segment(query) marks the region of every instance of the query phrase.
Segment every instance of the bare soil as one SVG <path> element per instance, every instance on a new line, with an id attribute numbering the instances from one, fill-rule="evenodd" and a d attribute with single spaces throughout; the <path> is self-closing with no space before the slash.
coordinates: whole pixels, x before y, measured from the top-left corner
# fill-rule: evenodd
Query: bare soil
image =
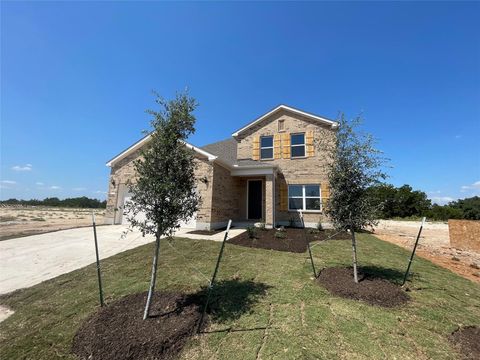
<path id="1" fill-rule="evenodd" d="M 425 258 L 438 265 L 448 269 L 461 276 L 477 283 L 480 283 L 480 254 L 472 251 L 466 251 L 454 248 L 450 246 L 448 224 L 441 222 L 427 222 L 423 228 L 416 254 L 418 256 Z M 409 250 L 412 250 L 420 226 L 420 222 L 414 221 L 381 220 L 374 231 L 374 235 L 380 239 L 400 246 Z"/>
<path id="2" fill-rule="evenodd" d="M 188 234 L 204 235 L 211 236 L 222 232 L 226 230 L 224 229 L 220 229 L 222 230 L 199 230 L 189 231 Z"/>
<path id="3" fill-rule="evenodd" d="M 257 230 L 254 238 L 253 239 L 249 237 L 248 232 L 245 232 L 228 240 L 228 242 L 237 245 L 254 248 L 268 249 L 272 250 L 299 253 L 303 253 L 307 251 L 307 242 L 322 241 L 329 239 L 333 240 L 338 239 L 348 239 L 349 235 L 343 232 L 339 233 L 333 230 L 326 230 L 313 233 L 309 229 L 291 228 L 286 228 L 282 232 L 284 237 L 275 237 L 275 234 L 281 232 L 274 229 Z"/>
<path id="4" fill-rule="evenodd" d="M 465 326 L 467 327 L 460 328 L 456 330 L 451 334 L 449 339 L 459 351 L 463 359 L 473 360 L 480 359 L 480 328 L 475 326 Z"/>
<path id="5" fill-rule="evenodd" d="M 4 240 L 61 230 L 86 226 L 92 225 L 92 209 L 61 208 L 51 207 L 38 207 L 34 206 L 16 207 L 0 207 L 0 240 Z M 96 218 L 96 223 L 100 225 L 104 223 L 104 209 L 94 209 Z"/>
<path id="6" fill-rule="evenodd" d="M 74 338 L 71 351 L 81 359 L 119 360 L 124 359 L 161 359 L 166 360 L 176 358 L 183 348 L 187 341 L 196 331 L 201 314 L 199 305 L 188 300 L 186 295 L 178 293 L 156 292 L 153 298 L 151 310 L 151 315 L 147 320 L 143 320 L 143 314 L 147 293 L 139 293 L 127 296 L 105 307 L 101 308 L 86 321 L 80 328 Z"/>
<path id="7" fill-rule="evenodd" d="M 392 270 L 386 269 L 382 270 L 377 268 L 369 271 L 365 269 L 359 269 L 359 283 L 354 283 L 353 268 L 343 268 L 335 267 L 322 270 L 316 281 L 332 293 L 340 297 L 363 301 L 372 305 L 384 307 L 395 307 L 404 304 L 409 301 L 410 297 L 404 292 L 400 286 L 387 280 L 387 278 L 392 277 Z"/>

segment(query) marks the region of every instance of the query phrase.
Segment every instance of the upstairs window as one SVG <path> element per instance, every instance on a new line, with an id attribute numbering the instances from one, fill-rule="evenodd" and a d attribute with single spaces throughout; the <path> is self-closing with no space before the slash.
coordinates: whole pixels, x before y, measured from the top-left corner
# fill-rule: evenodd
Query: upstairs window
<path id="1" fill-rule="evenodd" d="M 260 156 L 261 160 L 264 160 L 273 159 L 273 136 L 262 136 L 260 139 Z"/>
<path id="2" fill-rule="evenodd" d="M 291 156 L 292 158 L 301 157 L 305 157 L 305 135 L 306 134 L 303 133 L 299 134 L 291 134 Z"/>
<path id="3" fill-rule="evenodd" d="M 321 211 L 321 202 L 320 185 L 315 185 L 288 185 L 288 209 L 291 211 Z"/>

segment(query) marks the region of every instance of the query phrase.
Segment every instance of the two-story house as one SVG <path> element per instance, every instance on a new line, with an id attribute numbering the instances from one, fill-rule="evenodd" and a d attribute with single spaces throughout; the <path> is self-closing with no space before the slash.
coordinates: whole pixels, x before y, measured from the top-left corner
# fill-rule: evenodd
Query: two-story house
<path id="1" fill-rule="evenodd" d="M 326 154 L 318 144 L 324 143 L 318 140 L 333 140 L 339 123 L 288 106 L 280 105 L 233 133 L 231 138 L 201 147 L 197 147 L 187 143 L 186 145 L 195 151 L 197 188 L 202 200 L 196 216 L 181 226 L 199 229 L 214 229 L 226 226 L 228 219 L 232 219 L 234 224 L 240 226 L 254 222 L 264 222 L 268 227 L 298 223 L 299 210 L 303 212 L 306 225 L 313 227 L 320 221 L 326 221 L 324 213 L 325 202 L 329 195 L 327 174 L 324 162 Z M 139 149 L 151 139 L 147 136 L 107 162 L 111 172 L 107 204 L 106 223 L 119 224 L 127 222 L 122 210 L 124 205 L 130 198 L 126 181 L 134 179 L 135 173 L 133 162 L 139 155 Z"/>

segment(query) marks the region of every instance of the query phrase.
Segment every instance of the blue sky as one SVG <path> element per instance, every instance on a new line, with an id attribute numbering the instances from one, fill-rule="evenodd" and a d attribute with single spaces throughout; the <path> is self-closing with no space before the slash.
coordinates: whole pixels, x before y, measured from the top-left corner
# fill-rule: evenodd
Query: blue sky
<path id="1" fill-rule="evenodd" d="M 199 102 L 197 131 L 190 141 L 199 146 L 228 137 L 233 131 L 281 103 L 333 118 L 342 110 L 349 118 L 363 112 L 367 130 L 379 138 L 379 146 L 391 160 L 390 182 L 397 186 L 407 183 L 428 193 L 431 198 L 439 202 L 480 194 L 480 39 L 479 3 L 467 2 L 271 3 L 48 2 L 1 2 L 1 198 L 42 198 L 46 196 L 86 196 L 104 198 L 107 189 L 109 169 L 105 165 L 106 161 L 141 137 L 141 131 L 148 128 L 149 118 L 145 110 L 154 106 L 151 90 L 155 89 L 167 98 L 187 86 Z"/>

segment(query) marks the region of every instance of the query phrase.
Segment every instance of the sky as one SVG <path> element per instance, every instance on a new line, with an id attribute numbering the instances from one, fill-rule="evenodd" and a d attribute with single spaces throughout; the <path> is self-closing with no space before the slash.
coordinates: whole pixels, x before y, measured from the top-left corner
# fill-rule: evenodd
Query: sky
<path id="1" fill-rule="evenodd" d="M 0 199 L 88 196 L 105 199 L 110 169 L 104 163 L 138 140 L 149 126 L 150 117 L 144 110 L 155 108 L 153 89 L 169 99 L 186 87 L 198 101 L 196 133 L 188 140 L 199 146 L 230 137 L 234 131 L 282 103 L 333 119 L 342 111 L 349 118 L 362 114 L 365 129 L 379 139 L 377 146 L 389 158 L 388 181 L 396 186 L 407 184 L 426 192 L 433 201 L 439 203 L 480 194 L 480 3 L 470 2 L 294 2 L 233 3 L 207 2 L 19 2 L 1 1 L 1 129 Z"/>

